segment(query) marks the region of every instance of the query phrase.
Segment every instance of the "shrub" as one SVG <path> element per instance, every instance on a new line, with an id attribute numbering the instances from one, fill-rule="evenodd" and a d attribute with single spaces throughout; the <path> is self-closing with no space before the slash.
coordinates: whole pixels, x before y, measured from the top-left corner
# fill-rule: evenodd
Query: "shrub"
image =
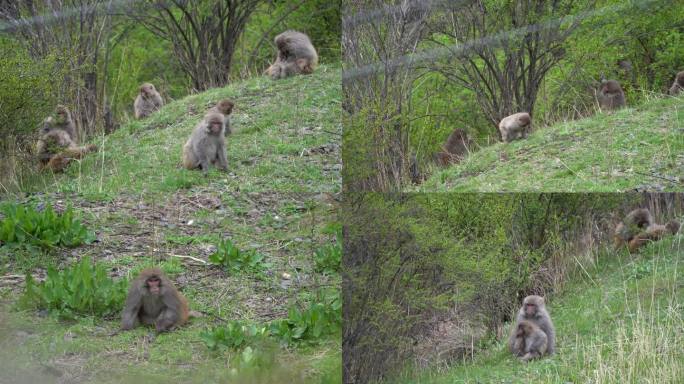
<path id="1" fill-rule="evenodd" d="M 108 277 L 106 268 L 100 264 L 93 264 L 87 257 L 62 271 L 58 271 L 53 267 L 48 268 L 47 277 L 43 283 L 35 283 L 31 275 L 27 272 L 25 292 L 22 301 L 23 306 L 49 310 L 52 313 L 64 318 L 73 318 L 79 315 L 111 316 L 119 312 L 127 295 L 126 281 L 121 280 L 116 282 Z"/>
<path id="2" fill-rule="evenodd" d="M 75 217 L 73 210 L 69 207 L 61 214 L 56 213 L 49 204 L 40 210 L 33 206 L 25 206 L 13 204 L 5 204 L 0 207 L 0 211 L 4 217 L 0 224 L 0 242 L 7 243 L 31 244 L 47 248 L 58 246 L 75 247 L 84 243 L 88 244 L 95 240 L 95 235 L 81 224 L 80 220 Z"/>

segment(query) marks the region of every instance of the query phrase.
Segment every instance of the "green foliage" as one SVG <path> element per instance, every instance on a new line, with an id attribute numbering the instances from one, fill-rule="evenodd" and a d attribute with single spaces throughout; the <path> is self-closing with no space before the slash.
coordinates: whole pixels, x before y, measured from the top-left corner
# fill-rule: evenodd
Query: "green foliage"
<path id="1" fill-rule="evenodd" d="M 108 276 L 106 267 L 101 264 L 93 264 L 87 256 L 77 263 L 61 271 L 57 271 L 54 267 L 49 267 L 46 280 L 41 283 L 35 283 L 30 273 L 26 273 L 26 285 L 24 294 L 21 301 L 24 306 L 48 310 L 52 313 L 64 318 L 73 318 L 78 315 L 111 316 L 119 312 L 125 299 L 127 286 L 126 281 L 120 280 L 115 282 Z"/>
<path id="2" fill-rule="evenodd" d="M 41 121 L 54 107 L 55 101 L 54 92 L 59 88 L 59 74 L 54 71 L 55 64 L 57 60 L 56 56 L 50 56 L 42 61 L 37 61 L 31 58 L 26 50 L 14 38 L 2 37 L 0 41 L 0 80 L 0 127 L 0 144 L 8 136 L 26 134 L 35 131 Z"/>
<path id="3" fill-rule="evenodd" d="M 95 240 L 95 234 L 86 228 L 75 215 L 71 207 L 67 207 L 62 214 L 57 214 L 49 203 L 41 211 L 34 206 L 27 206 L 10 203 L 0 205 L 0 211 L 4 217 L 0 223 L 0 242 L 7 244 L 11 243 L 36 245 L 46 248 L 58 246 L 75 247 L 84 243 L 88 244 Z"/>
<path id="4" fill-rule="evenodd" d="M 283 344 L 291 344 L 303 342 L 314 344 L 319 342 L 321 338 L 339 332 L 342 324 L 341 309 L 342 304 L 338 292 L 334 294 L 325 296 L 323 300 L 319 302 L 311 302 L 308 307 L 302 310 L 295 306 L 290 307 L 288 311 L 288 317 L 284 319 L 273 321 L 270 325 L 270 332 L 272 336 L 276 338 Z"/>
<path id="5" fill-rule="evenodd" d="M 334 243 L 325 245 L 315 250 L 314 258 L 315 266 L 315 271 L 326 274 L 330 274 L 339 272 L 341 264 L 342 252 L 342 233 L 341 229 L 337 229 L 335 233 L 336 239 Z"/>
<path id="6" fill-rule="evenodd" d="M 208 257 L 211 263 L 225 267 L 229 272 L 254 271 L 258 271 L 266 267 L 265 263 L 263 263 L 264 256 L 254 250 L 242 251 L 234 245 L 230 239 L 219 240 L 216 251 Z"/>
<path id="7" fill-rule="evenodd" d="M 229 322 L 226 326 L 219 327 L 201 332 L 200 337 L 207 347 L 212 350 L 223 349 L 241 349 L 247 346 L 252 346 L 258 341 L 263 339 L 268 336 L 268 330 L 266 326 L 262 326 L 234 320 Z"/>

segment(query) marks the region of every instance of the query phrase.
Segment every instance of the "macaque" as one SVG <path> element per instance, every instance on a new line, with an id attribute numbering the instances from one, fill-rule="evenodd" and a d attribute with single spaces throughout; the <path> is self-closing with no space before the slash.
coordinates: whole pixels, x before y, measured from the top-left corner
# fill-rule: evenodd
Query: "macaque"
<path id="1" fill-rule="evenodd" d="M 457 128 L 452 132 L 443 146 L 441 151 L 435 154 L 434 158 L 438 165 L 442 166 L 446 166 L 450 164 L 455 164 L 461 161 L 468 152 L 469 148 L 472 144 L 465 131 Z"/>
<path id="2" fill-rule="evenodd" d="M 607 80 L 603 79 L 597 95 L 599 104 L 602 109 L 613 110 L 624 107 L 626 106 L 625 95 L 618 81 L 614 80 Z"/>
<path id="3" fill-rule="evenodd" d="M 62 105 L 57 105 L 55 109 L 54 114 L 46 119 L 45 124 L 49 126 L 54 129 L 60 129 L 66 132 L 69 136 L 73 142 L 77 142 L 77 131 L 74 123 L 72 119 L 71 114 L 68 108 Z"/>
<path id="4" fill-rule="evenodd" d="M 145 83 L 140 86 L 139 93 L 134 102 L 134 112 L 136 120 L 148 117 L 154 112 L 160 109 L 163 105 L 163 101 L 160 95 L 155 88 L 153 84 L 149 83 Z"/>
<path id="5" fill-rule="evenodd" d="M 645 231 L 639 233 L 630 240 L 628 244 L 630 252 L 635 252 L 639 248 L 652 241 L 657 241 L 669 234 L 675 235 L 680 230 L 680 222 L 673 220 L 664 225 L 652 224 L 647 227 Z"/>
<path id="6" fill-rule="evenodd" d="M 499 124 L 499 128 L 501 135 L 503 141 L 507 143 L 517 139 L 523 139 L 527 137 L 531 128 L 531 118 L 529 114 L 530 113 L 523 112 L 517 113 L 504 118 Z"/>
<path id="7" fill-rule="evenodd" d="M 277 56 L 275 61 L 265 72 L 275 80 L 291 76 L 297 74 L 312 74 L 318 62 L 318 56 L 309 38 L 306 34 L 296 31 L 290 30 L 277 35 L 274 40 L 277 47 Z"/>
<path id="8" fill-rule="evenodd" d="M 142 270 L 137 278 L 132 281 L 129 290 L 122 316 L 122 330 L 129 330 L 141 324 L 154 325 L 157 332 L 163 332 L 171 330 L 185 323 L 188 318 L 189 310 L 187 301 L 183 295 L 179 293 L 167 276 L 159 268 L 150 268 Z"/>
<path id="9" fill-rule="evenodd" d="M 92 144 L 85 146 L 78 146 L 66 130 L 55 126 L 63 126 L 55 123 L 53 117 L 49 117 L 44 121 L 43 126 L 40 130 L 38 139 L 36 143 L 35 150 L 42 169 L 49 169 L 54 172 L 60 172 L 64 170 L 73 159 L 80 159 L 86 154 L 97 150 L 97 146 Z"/>
<path id="10" fill-rule="evenodd" d="M 539 328 L 547 337 L 546 353 L 551 354 L 555 353 L 555 330 L 553 324 L 549 315 L 545 308 L 545 301 L 543 297 L 535 295 L 529 295 L 523 300 L 523 304 L 517 315 L 514 330 L 511 334 L 509 341 L 509 346 L 513 347 L 516 342 L 516 337 L 520 323 L 524 321 L 529 321 Z"/>
<path id="11" fill-rule="evenodd" d="M 616 226 L 614 237 L 615 250 L 627 244 L 639 233 L 653 224 L 653 219 L 649 210 L 644 208 L 639 208 L 632 211 Z"/>
<path id="12" fill-rule="evenodd" d="M 684 71 L 681 71 L 677 73 L 675 80 L 673 84 L 669 90 L 669 94 L 674 96 L 680 94 L 683 90 L 684 92 Z"/>
<path id="13" fill-rule="evenodd" d="M 206 176 L 209 168 L 209 164 L 213 164 L 226 172 L 228 167 L 224 134 L 224 126 L 225 122 L 223 114 L 215 112 L 210 112 L 205 115 L 203 120 L 196 126 L 183 148 L 182 162 L 184 167 L 189 170 L 200 168 Z"/>
<path id="14" fill-rule="evenodd" d="M 213 112 L 220 113 L 224 116 L 225 124 L 224 137 L 232 133 L 229 116 L 232 112 L 234 106 L 234 102 L 228 99 L 224 99 L 219 101 L 216 105 L 208 110 L 208 112 Z"/>
<path id="15" fill-rule="evenodd" d="M 513 330 L 510 347 L 511 352 L 525 362 L 535 358 L 541 357 L 546 353 L 548 344 L 548 337 L 533 321 L 521 320 Z"/>

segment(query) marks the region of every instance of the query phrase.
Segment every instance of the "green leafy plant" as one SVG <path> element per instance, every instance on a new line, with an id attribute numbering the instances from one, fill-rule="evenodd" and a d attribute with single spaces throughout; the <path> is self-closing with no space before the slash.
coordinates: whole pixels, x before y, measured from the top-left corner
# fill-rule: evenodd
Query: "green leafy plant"
<path id="1" fill-rule="evenodd" d="M 270 332 L 272 336 L 276 338 L 283 344 L 291 344 L 301 342 L 306 342 L 312 344 L 317 343 L 322 337 L 339 332 L 341 328 L 342 321 L 341 314 L 341 302 L 338 291 L 333 294 L 327 296 L 320 302 L 313 302 L 309 304 L 308 308 L 302 310 L 295 306 L 289 308 L 287 318 L 271 322 L 270 327 Z"/>
<path id="2" fill-rule="evenodd" d="M 106 268 L 100 264 L 93 264 L 88 258 L 84 259 L 60 272 L 53 267 L 48 268 L 47 277 L 44 282 L 36 283 L 30 274 L 26 273 L 26 285 L 24 294 L 21 300 L 24 306 L 45 309 L 64 318 L 73 318 L 79 315 L 93 315 L 106 317 L 118 313 L 121 308 L 127 293 L 126 289 L 127 285 L 126 281 L 121 280 L 116 282 L 108 277 Z"/>
<path id="3" fill-rule="evenodd" d="M 342 234 L 340 229 L 335 231 L 336 237 L 335 243 L 326 245 L 320 248 L 316 249 L 314 256 L 315 267 L 315 271 L 327 274 L 339 272 L 341 264 L 342 252 Z"/>
<path id="4" fill-rule="evenodd" d="M 0 242 L 7 244 L 15 243 L 36 245 L 46 248 L 58 246 L 75 247 L 84 243 L 88 244 L 95 240 L 95 234 L 86 228 L 75 215 L 70 206 L 61 214 L 56 213 L 51 205 L 47 204 L 43 209 L 38 209 L 34 206 L 26 206 L 8 203 L 0 206 L 0 211 L 4 217 L 0 223 Z"/>
<path id="5" fill-rule="evenodd" d="M 230 322 L 225 326 L 215 328 L 201 332 L 200 337 L 208 348 L 213 350 L 228 349 L 233 349 L 238 350 L 254 344 L 256 341 L 261 340 L 268 336 L 268 330 L 266 326 L 246 323 L 234 320 Z"/>
<path id="6" fill-rule="evenodd" d="M 248 270 L 254 270 L 259 271 L 267 266 L 263 263 L 264 256 L 252 250 L 248 251 L 242 251 L 235 246 L 230 239 L 226 239 L 220 241 L 215 252 L 209 256 L 209 261 L 214 264 L 224 266 L 228 271 L 237 272 Z"/>

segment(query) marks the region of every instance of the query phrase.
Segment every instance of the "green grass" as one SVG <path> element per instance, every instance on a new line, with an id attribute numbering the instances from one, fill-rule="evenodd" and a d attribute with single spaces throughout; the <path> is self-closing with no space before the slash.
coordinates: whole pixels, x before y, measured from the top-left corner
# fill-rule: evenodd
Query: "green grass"
<path id="1" fill-rule="evenodd" d="M 218 352 L 209 350 L 200 337 L 201 332 L 232 320 L 261 323 L 287 318 L 290 305 L 308 306 L 318 288 L 340 287 L 340 275 L 316 271 L 316 251 L 337 241 L 328 229 L 337 219 L 335 195 L 341 188 L 339 151 L 302 155 L 306 150 L 340 142 L 341 127 L 339 115 L 341 95 L 339 67 L 321 66 L 315 74 L 275 82 L 263 76 L 168 103 L 163 109 L 146 120 L 130 122 L 111 135 L 99 139 L 100 152 L 70 166 L 64 175 L 41 174 L 21 182 L 22 194 L 3 196 L 4 200 L 39 203 L 50 202 L 59 211 L 70 205 L 83 224 L 95 234 L 95 242 L 74 247 L 0 247 L 0 381 L 17 382 L 142 382 L 148 379 L 165 382 L 211 383 L 216 382 L 341 382 L 341 340 L 339 335 L 323 337 L 315 343 L 284 347 L 275 344 L 256 348 L 260 363 L 256 366 L 237 366 L 239 351 L 229 350 Z M 86 256 L 105 265 L 111 279 L 130 278 L 146 266 L 162 266 L 190 303 L 191 310 L 206 313 L 173 332 L 154 337 L 151 327 L 119 332 L 119 315 L 106 318 L 82 316 L 72 321 L 60 320 L 42 311 L 20 310 L 16 301 L 23 291 L 23 275 L 28 272 L 41 281 L 48 266 L 63 269 Z M 182 146 L 205 110 L 221 98 L 231 98 L 237 103 L 231 121 L 235 133 L 228 137 L 229 174 L 213 170 L 207 175 L 178 168 Z M 219 239 L 229 239 L 240 249 L 264 255 L 264 269 L 232 273 L 207 261 L 215 251 Z"/>
<path id="2" fill-rule="evenodd" d="M 684 293 L 682 277 L 684 273 L 684 249 L 680 247 L 683 236 L 648 245 L 638 256 L 608 252 L 599 255 L 597 265 L 582 265 L 583 273 L 562 289 L 558 295 L 552 298 L 548 306 L 557 330 L 557 354 L 524 365 L 512 356 L 503 340 L 486 349 L 476 353 L 474 359 L 456 363 L 449 369 L 422 374 L 418 379 L 401 380 L 402 383 L 532 383 L 680 383 L 684 374 Z"/>
<path id="3" fill-rule="evenodd" d="M 266 77 L 258 77 L 169 103 L 162 110 L 146 119 L 128 123 L 112 134 L 92 140 L 101 148 L 97 154 L 88 156 L 79 164 L 71 165 L 65 175 L 41 174 L 22 182 L 22 191 L 51 191 L 110 197 L 121 193 L 146 194 L 165 193 L 210 184 L 213 188 L 228 191 L 256 192 L 273 190 L 306 192 L 339 191 L 341 186 L 341 163 L 339 151 L 329 154 L 314 153 L 306 156 L 306 150 L 329 144 L 340 142 L 342 128 L 340 116 L 341 91 L 340 68 L 321 65 L 316 74 L 309 76 L 298 76 L 275 82 Z M 180 167 L 182 146 L 207 109 L 223 98 L 231 98 L 236 104 L 230 122 L 235 133 L 227 138 L 229 174 L 213 170 L 206 180 L 199 171 L 188 171 Z"/>
<path id="4" fill-rule="evenodd" d="M 561 123 L 548 127 L 537 127 L 527 140 L 517 141 L 508 144 L 500 143 L 485 147 L 471 154 L 459 164 L 443 170 L 436 170 L 425 183 L 414 188 L 421 191 L 448 191 L 516 192 L 521 191 L 562 192 L 618 192 L 636 189 L 651 190 L 681 190 L 684 185 L 684 98 L 668 98 L 652 100 L 644 104 L 612 113 L 599 113 L 589 118 Z"/>

